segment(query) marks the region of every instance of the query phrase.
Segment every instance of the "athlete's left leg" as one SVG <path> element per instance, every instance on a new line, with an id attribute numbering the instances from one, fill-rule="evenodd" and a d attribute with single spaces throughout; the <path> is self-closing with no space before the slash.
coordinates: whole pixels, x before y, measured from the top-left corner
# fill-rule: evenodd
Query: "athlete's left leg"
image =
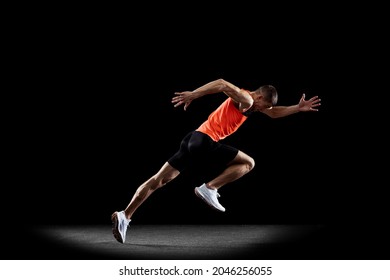
<path id="1" fill-rule="evenodd" d="M 254 159 L 243 152 L 238 150 L 238 153 L 234 159 L 229 163 L 227 167 L 223 172 L 213 179 L 206 184 L 208 188 L 213 189 L 218 189 L 225 185 L 238 179 L 243 176 L 249 172 L 254 168 L 255 164 Z"/>
<path id="2" fill-rule="evenodd" d="M 199 197 L 210 206 L 218 211 L 225 212 L 225 208 L 219 203 L 218 198 L 219 196 L 218 189 L 225 185 L 238 179 L 253 169 L 254 165 L 254 161 L 251 157 L 240 151 L 239 150 L 234 159 L 230 162 L 225 170 L 220 174 L 216 177 L 207 183 L 202 184 L 200 187 L 195 187 L 195 194 Z"/>

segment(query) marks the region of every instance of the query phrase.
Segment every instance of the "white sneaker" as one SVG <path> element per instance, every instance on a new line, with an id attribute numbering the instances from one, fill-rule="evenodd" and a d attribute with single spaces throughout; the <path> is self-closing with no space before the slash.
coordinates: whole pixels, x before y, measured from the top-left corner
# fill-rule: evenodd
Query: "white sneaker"
<path id="1" fill-rule="evenodd" d="M 196 187 L 195 190 L 195 194 L 210 206 L 213 208 L 222 212 L 225 212 L 225 208 L 218 202 L 218 197 L 220 197 L 220 196 L 216 189 L 211 189 L 207 187 L 205 183 L 200 186 L 201 187 Z"/>
<path id="2" fill-rule="evenodd" d="M 112 223 L 113 223 L 112 227 L 112 231 L 115 238 L 118 242 L 123 243 L 125 242 L 127 229 L 131 220 L 128 220 L 125 215 L 124 211 L 119 211 L 121 212 L 114 212 L 111 217 Z"/>

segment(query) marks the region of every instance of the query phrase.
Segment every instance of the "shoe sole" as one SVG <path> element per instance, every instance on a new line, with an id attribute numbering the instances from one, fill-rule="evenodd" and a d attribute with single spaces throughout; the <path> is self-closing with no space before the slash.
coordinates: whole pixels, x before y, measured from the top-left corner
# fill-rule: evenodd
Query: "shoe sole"
<path id="1" fill-rule="evenodd" d="M 210 207 L 215 210 L 219 212 L 226 212 L 224 211 L 219 209 L 214 206 L 208 202 L 206 198 L 204 198 L 202 194 L 196 189 L 198 188 L 195 188 L 194 191 L 197 196 L 201 199 Z"/>
<path id="2" fill-rule="evenodd" d="M 121 235 L 118 228 L 119 225 L 117 216 L 117 212 L 114 212 L 111 217 L 112 225 L 112 232 L 114 236 L 114 237 L 118 242 L 123 243 L 124 243 L 122 239 Z"/>

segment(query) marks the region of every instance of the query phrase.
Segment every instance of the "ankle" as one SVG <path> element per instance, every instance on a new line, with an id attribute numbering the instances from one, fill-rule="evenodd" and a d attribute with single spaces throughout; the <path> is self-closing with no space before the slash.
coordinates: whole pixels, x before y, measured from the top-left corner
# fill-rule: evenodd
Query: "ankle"
<path id="1" fill-rule="evenodd" d="M 218 190 L 216 188 L 205 183 L 204 182 L 204 186 L 209 189 L 212 190 Z"/>
<path id="2" fill-rule="evenodd" d="M 133 216 L 125 211 L 124 212 L 125 218 L 129 221 L 131 221 L 131 216 Z"/>

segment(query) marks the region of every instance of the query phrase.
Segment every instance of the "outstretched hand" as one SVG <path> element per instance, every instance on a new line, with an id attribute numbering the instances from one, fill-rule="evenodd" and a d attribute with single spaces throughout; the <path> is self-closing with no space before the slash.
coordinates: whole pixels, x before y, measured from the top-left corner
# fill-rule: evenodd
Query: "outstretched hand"
<path id="1" fill-rule="evenodd" d="M 305 100 L 305 94 L 303 93 L 298 105 L 300 111 L 318 111 L 318 109 L 317 107 L 321 105 L 320 101 L 322 100 L 317 96 L 315 96 L 309 99 L 310 100 Z"/>
<path id="2" fill-rule="evenodd" d="M 185 91 L 183 92 L 175 92 L 175 95 L 177 95 L 172 98 L 172 103 L 174 103 L 174 107 L 177 107 L 184 104 L 184 109 L 185 111 L 194 98 L 192 91 Z"/>

